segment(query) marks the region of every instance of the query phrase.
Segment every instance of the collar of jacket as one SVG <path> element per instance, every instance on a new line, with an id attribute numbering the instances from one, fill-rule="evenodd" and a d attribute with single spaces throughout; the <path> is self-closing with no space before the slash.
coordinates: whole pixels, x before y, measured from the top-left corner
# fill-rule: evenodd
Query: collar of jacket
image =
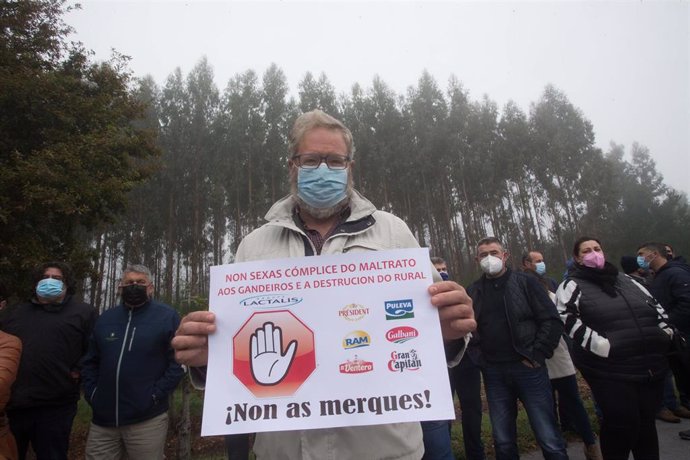
<path id="1" fill-rule="evenodd" d="M 288 195 L 279 200 L 269 209 L 264 218 L 269 222 L 276 223 L 291 227 L 297 228 L 293 220 L 293 211 L 295 204 L 292 195 Z M 376 209 L 372 203 L 355 190 L 351 193 L 349 205 L 350 209 L 350 215 L 345 222 L 358 221 L 372 214 Z"/>
<path id="2" fill-rule="evenodd" d="M 35 296 L 31 299 L 31 303 L 36 306 L 39 307 L 48 312 L 58 312 L 62 310 L 64 306 L 68 303 L 72 296 L 68 294 L 64 298 L 61 303 L 50 303 L 48 304 L 40 303 Z"/>
<path id="3" fill-rule="evenodd" d="M 134 314 L 135 313 L 144 309 L 153 303 L 153 298 L 149 298 L 145 303 L 139 306 L 131 307 L 133 306 L 126 305 L 123 301 L 120 305 L 125 311 L 129 311 L 131 310 Z"/>

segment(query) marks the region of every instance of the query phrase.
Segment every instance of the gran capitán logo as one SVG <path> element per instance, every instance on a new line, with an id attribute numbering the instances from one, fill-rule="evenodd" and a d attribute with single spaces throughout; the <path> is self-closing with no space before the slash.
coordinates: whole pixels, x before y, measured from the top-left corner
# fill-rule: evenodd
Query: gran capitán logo
<path id="1" fill-rule="evenodd" d="M 339 372 L 345 374 L 358 374 L 365 373 L 373 371 L 374 366 L 373 362 L 363 360 L 359 358 L 355 355 L 354 359 L 345 361 L 346 362 L 339 365 Z"/>
<path id="2" fill-rule="evenodd" d="M 295 305 L 302 302 L 304 298 L 289 295 L 273 294 L 266 295 L 259 295 L 246 298 L 239 301 L 240 305 L 247 307 L 260 308 L 264 308 L 285 307 Z"/>
<path id="3" fill-rule="evenodd" d="M 396 351 L 391 352 L 390 359 L 388 363 L 388 369 L 393 372 L 415 371 L 420 369 L 422 365 L 421 359 L 418 356 L 416 350 L 412 349 L 406 352 Z"/>
<path id="4" fill-rule="evenodd" d="M 394 320 L 414 318 L 414 308 L 412 299 L 403 299 L 399 300 L 395 300 L 385 301 L 386 320 Z"/>
<path id="5" fill-rule="evenodd" d="M 419 336 L 418 330 L 412 327 L 408 326 L 401 326 L 390 329 L 386 332 L 385 336 L 387 341 L 400 344 L 413 339 Z"/>
<path id="6" fill-rule="evenodd" d="M 339 317 L 349 321 L 358 321 L 369 315 L 370 311 L 368 307 L 352 303 L 354 304 L 349 304 L 340 309 L 338 313 Z"/>
<path id="7" fill-rule="evenodd" d="M 365 347 L 369 346 L 371 343 L 371 338 L 369 334 L 365 331 L 360 330 L 356 330 L 349 333 L 343 338 L 342 345 L 344 349 L 349 349 Z"/>

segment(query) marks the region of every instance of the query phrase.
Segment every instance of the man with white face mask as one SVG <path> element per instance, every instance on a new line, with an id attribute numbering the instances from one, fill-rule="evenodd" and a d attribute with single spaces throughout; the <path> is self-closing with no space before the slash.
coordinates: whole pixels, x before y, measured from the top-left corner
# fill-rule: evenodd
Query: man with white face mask
<path id="1" fill-rule="evenodd" d="M 505 265 L 509 255 L 496 237 L 487 237 L 478 242 L 476 259 L 484 274 L 467 289 L 472 298 L 478 325 L 479 344 L 484 362 L 483 374 L 492 427 L 496 456 L 498 460 L 519 458 L 516 434 L 517 400 L 521 401 L 526 409 L 532 427 L 545 459 L 567 459 L 566 445 L 557 427 L 553 406 L 553 397 L 544 359 L 551 357 L 563 331 L 563 326 L 554 304 L 535 278 L 513 271 Z"/>

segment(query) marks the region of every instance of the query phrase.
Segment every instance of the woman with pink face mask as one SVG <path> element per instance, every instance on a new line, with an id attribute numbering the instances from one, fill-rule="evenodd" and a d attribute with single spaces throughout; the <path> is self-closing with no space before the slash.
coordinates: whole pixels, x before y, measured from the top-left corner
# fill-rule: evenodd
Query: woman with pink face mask
<path id="1" fill-rule="evenodd" d="M 575 364 L 589 385 L 603 415 L 600 430 L 601 449 L 604 460 L 628 459 L 630 452 L 636 460 L 659 460 L 659 454 L 655 415 L 662 401 L 664 377 L 668 368 L 666 357 L 670 344 L 672 333 L 663 310 L 646 289 L 606 261 L 600 240 L 586 236 L 576 240 L 573 249 L 574 266 L 556 292 L 557 307 L 565 326 L 565 332 L 572 340 L 572 356 Z"/>

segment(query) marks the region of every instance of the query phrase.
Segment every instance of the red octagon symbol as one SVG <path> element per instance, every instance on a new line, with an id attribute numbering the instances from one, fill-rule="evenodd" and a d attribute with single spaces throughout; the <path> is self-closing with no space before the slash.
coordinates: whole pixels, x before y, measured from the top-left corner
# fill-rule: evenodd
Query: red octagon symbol
<path id="1" fill-rule="evenodd" d="M 233 338 L 233 374 L 257 397 L 276 397 L 293 395 L 312 373 L 316 367 L 314 336 L 313 331 L 287 309 L 278 311 L 256 312 L 243 324 Z M 296 345 L 293 358 L 283 377 L 275 383 L 258 382 L 252 372 L 252 335 L 256 341 L 257 331 L 265 329 L 269 322 L 273 331 L 279 328 L 281 337 L 280 354 L 283 355 L 289 352 L 291 342 L 295 341 Z"/>

